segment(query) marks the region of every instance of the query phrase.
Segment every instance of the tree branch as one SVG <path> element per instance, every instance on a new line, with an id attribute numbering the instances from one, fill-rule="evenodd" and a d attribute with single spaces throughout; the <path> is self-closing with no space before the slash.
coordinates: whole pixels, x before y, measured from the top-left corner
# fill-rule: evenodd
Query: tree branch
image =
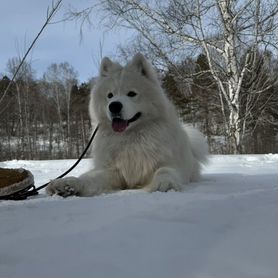
<path id="1" fill-rule="evenodd" d="M 22 59 L 14 73 L 12 78 L 7 86 L 0 99 L 0 105 L 1 103 L 5 97 L 10 87 L 14 81 L 18 73 L 27 57 L 30 52 L 34 46 L 36 42 L 42 33 L 45 28 L 50 22 L 50 21 L 55 14 L 59 8 L 62 2 L 62 0 L 58 0 L 54 5 L 54 1 L 52 4 L 51 10 L 49 12 L 49 8 L 48 6 L 47 12 L 47 16 L 45 21 L 43 25 L 37 35 L 32 42 Z"/>

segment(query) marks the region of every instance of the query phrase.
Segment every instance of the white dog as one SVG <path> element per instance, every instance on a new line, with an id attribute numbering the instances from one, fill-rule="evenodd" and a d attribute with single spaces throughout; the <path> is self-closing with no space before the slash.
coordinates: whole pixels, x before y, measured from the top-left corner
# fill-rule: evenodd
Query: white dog
<path id="1" fill-rule="evenodd" d="M 70 195 L 91 196 L 126 189 L 137 189 L 142 188 L 150 192 L 155 191 L 181 190 L 186 183 L 198 180 L 200 173 L 200 164 L 206 161 L 207 151 L 207 146 L 203 137 L 198 131 L 191 128 L 184 128 L 178 119 L 175 109 L 164 93 L 160 85 L 155 71 L 143 55 L 138 54 L 133 57 L 132 61 L 124 67 L 117 63 L 113 63 L 109 58 L 104 58 L 101 64 L 99 78 L 91 93 L 90 110 L 91 117 L 96 119 L 99 124 L 99 129 L 95 139 L 93 151 L 94 169 L 78 177 L 70 177 L 52 181 L 47 188 L 48 195 L 57 194 L 65 197 Z"/>

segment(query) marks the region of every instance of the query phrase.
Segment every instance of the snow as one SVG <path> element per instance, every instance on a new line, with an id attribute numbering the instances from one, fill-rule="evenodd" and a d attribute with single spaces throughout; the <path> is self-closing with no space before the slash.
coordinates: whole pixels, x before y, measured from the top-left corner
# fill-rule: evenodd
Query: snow
<path id="1" fill-rule="evenodd" d="M 212 156 L 200 182 L 189 185 L 184 192 L 150 193 L 139 191 L 126 191 L 89 198 L 72 197 L 65 199 L 58 197 L 48 197 L 43 193 L 26 201 L 0 201 L 0 277 L 277 277 L 278 246 L 277 173 L 278 154 L 268 155 Z M 73 159 L 56 161 L 16 161 L 0 162 L 0 167 L 23 167 L 33 172 L 37 186 L 58 175 L 74 163 Z M 83 160 L 73 174 L 77 175 L 85 171 L 89 166 L 89 160 Z"/>

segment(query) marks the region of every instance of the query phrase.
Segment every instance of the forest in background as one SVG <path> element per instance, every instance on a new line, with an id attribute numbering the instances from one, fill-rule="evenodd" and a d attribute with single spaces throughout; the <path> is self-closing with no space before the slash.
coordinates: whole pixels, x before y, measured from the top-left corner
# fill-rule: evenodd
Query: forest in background
<path id="1" fill-rule="evenodd" d="M 75 70 L 68 62 L 58 64 L 53 64 L 49 66 L 41 79 L 36 79 L 31 64 L 25 63 L 5 98 L 0 105 L 0 148 L 1 160 L 22 159 L 51 159 L 74 158 L 78 157 L 86 145 L 91 133 L 91 125 L 88 110 L 90 91 L 95 79 L 80 84 Z M 207 73 L 195 76 L 191 83 L 176 77 L 176 70 L 158 71 L 162 86 L 169 97 L 176 107 L 182 122 L 198 127 L 206 136 L 212 154 L 225 154 L 230 153 L 228 147 L 223 114 L 217 88 L 210 73 L 206 71 L 208 67 L 206 56 L 201 53 L 196 59 L 188 58 L 175 66 L 185 75 L 191 74 L 201 69 Z M 250 119 L 246 121 L 246 130 L 245 137 L 242 143 L 242 153 L 269 153 L 278 151 L 278 86 L 274 85 L 263 93 L 254 95 L 252 101 L 253 105 L 250 114 Z M 250 94 L 248 90 L 253 82 L 263 82 L 277 73 L 278 61 L 268 53 L 268 60 L 265 54 L 258 55 L 257 68 L 258 76 L 246 75 L 242 87 L 241 101 L 243 108 L 249 100 Z M 8 75 L 13 73 L 19 61 L 17 58 L 11 58 L 7 64 L 8 74 L 0 77 L 0 92 L 3 92 L 10 81 Z"/>
<path id="2" fill-rule="evenodd" d="M 224 103 L 219 95 L 219 91 L 212 75 L 209 70 L 208 62 L 205 55 L 201 54 L 195 59 L 189 58 L 176 66 L 172 71 L 171 67 L 162 78 L 164 88 L 175 105 L 183 121 L 197 127 L 206 135 L 209 147 L 211 153 L 224 154 L 228 154 L 233 153 L 229 146 L 229 140 L 226 128 L 229 112 L 228 105 Z M 246 74 L 241 85 L 239 101 L 239 120 L 241 123 L 243 132 L 239 149 L 239 153 L 243 154 L 258 153 L 278 153 L 278 86 L 277 82 L 273 82 L 267 90 L 263 90 L 270 80 L 277 80 L 278 70 L 278 61 L 271 53 L 257 52 L 255 71 Z M 193 76 L 189 82 L 182 76 Z M 177 68 L 181 76 L 177 75 Z M 202 71 L 202 74 L 194 74 Z"/>
<path id="3" fill-rule="evenodd" d="M 90 136 L 91 129 L 91 125 L 88 112 L 88 106 L 90 90 L 90 82 L 79 84 L 76 73 L 72 66 L 66 62 L 64 63 L 50 65 L 44 74 L 42 79 L 35 79 L 31 65 L 26 62 L 0 105 L 0 156 L 1 160 L 20 159 L 50 159 L 73 158 L 77 157 L 85 147 Z M 16 68 L 20 59 L 14 58 L 9 60 L 7 67 L 11 75 Z M 3 92 L 10 81 L 6 74 L 0 80 L 0 92 Z"/>
<path id="4" fill-rule="evenodd" d="M 163 1 L 135 0 L 99 0 L 88 2 L 88 6 L 81 10 L 69 10 L 64 20 L 80 20 L 81 28 L 86 21 L 90 26 L 95 12 L 102 13 L 101 25 L 110 28 L 128 28 L 134 30 L 135 34 L 131 41 L 117 47 L 117 60 L 124 64 L 137 52 L 143 53 L 157 69 L 161 83 L 169 97 L 176 107 L 182 121 L 198 128 L 206 135 L 211 153 L 233 154 L 246 153 L 278 153 L 278 0 L 189 0 L 167 0 Z M 15 159 L 49 159 L 77 157 L 86 144 L 91 132 L 91 125 L 88 113 L 89 92 L 94 83 L 94 78 L 90 81 L 80 84 L 76 70 L 67 62 L 50 64 L 42 78 L 36 78 L 31 64 L 25 61 L 13 82 L 9 80 L 15 73 L 22 60 L 12 57 L 7 64 L 5 73 L 0 74 L 0 160 Z M 53 3 L 52 7 L 58 7 L 62 0 Z M 4 89 L 11 83 L 8 92 Z"/>

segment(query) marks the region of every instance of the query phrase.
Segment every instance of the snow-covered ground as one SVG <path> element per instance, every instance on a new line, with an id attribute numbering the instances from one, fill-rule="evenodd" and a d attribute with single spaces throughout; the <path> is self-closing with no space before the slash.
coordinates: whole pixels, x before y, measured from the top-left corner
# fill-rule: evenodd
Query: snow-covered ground
<path id="1" fill-rule="evenodd" d="M 149 193 L 138 191 L 129 191 L 89 198 L 73 198 L 48 197 L 43 193 L 35 198 L 23 201 L 0 201 L 0 277 L 224 277 L 278 277 L 278 226 L 277 177 L 278 155 L 211 156 L 210 164 L 205 168 L 202 181 L 190 185 L 185 192 Z M 58 175 L 73 163 L 72 159 L 65 161 L 12 161 L 0 163 L 0 167 L 23 167 L 33 172 L 37 186 Z M 85 159 L 73 174 L 77 175 L 87 170 L 89 162 Z"/>

